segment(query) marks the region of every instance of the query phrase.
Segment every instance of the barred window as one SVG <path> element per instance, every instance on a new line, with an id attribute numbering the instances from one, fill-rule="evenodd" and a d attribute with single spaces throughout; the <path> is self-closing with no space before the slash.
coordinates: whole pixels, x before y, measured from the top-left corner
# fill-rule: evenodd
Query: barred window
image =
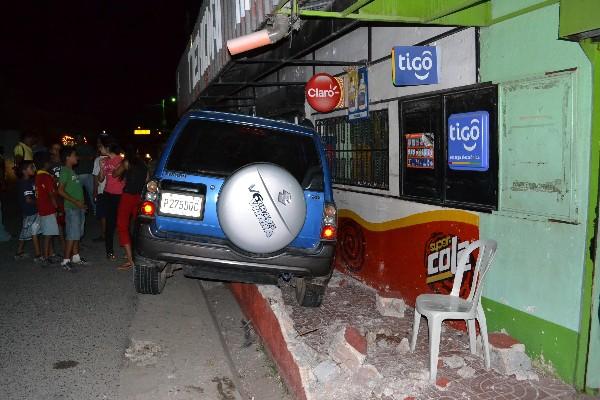
<path id="1" fill-rule="evenodd" d="M 389 134 L 388 110 L 371 111 L 368 119 L 348 123 L 347 116 L 316 120 L 316 129 L 319 134 L 324 145 L 333 183 L 387 190 L 389 189 Z"/>

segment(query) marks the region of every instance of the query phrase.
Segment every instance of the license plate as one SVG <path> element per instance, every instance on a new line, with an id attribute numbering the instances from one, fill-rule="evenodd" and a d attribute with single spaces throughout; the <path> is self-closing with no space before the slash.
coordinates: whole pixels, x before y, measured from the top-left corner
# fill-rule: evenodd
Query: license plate
<path id="1" fill-rule="evenodd" d="M 164 192 L 161 194 L 160 211 L 161 214 L 165 214 L 178 216 L 182 216 L 194 218 L 201 218 L 202 214 L 203 200 L 203 196 L 187 195 Z"/>

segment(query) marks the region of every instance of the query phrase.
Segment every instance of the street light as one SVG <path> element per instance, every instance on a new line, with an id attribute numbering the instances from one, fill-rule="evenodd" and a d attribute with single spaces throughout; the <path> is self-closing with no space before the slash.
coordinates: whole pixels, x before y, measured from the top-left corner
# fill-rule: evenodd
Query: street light
<path id="1" fill-rule="evenodd" d="M 162 97 L 161 102 L 162 118 L 161 125 L 163 128 L 167 128 L 166 114 L 165 111 L 165 101 L 167 101 L 163 98 Z M 170 101 L 171 103 L 175 103 L 176 102 L 176 98 L 174 97 L 170 97 Z"/>

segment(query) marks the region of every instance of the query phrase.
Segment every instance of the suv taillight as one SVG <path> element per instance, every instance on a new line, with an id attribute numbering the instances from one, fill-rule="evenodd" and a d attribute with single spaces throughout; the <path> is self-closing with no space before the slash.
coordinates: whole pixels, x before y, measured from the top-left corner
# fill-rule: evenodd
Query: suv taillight
<path id="1" fill-rule="evenodd" d="M 158 197 L 159 190 L 158 187 L 158 182 L 155 180 L 151 180 L 146 183 L 146 188 L 143 194 L 142 203 L 139 210 L 139 215 L 149 217 L 154 217 L 156 212 L 156 204 Z"/>
<path id="2" fill-rule="evenodd" d="M 149 201 L 144 201 L 141 206 L 140 209 L 140 214 L 146 216 L 152 217 L 154 216 L 156 207 L 154 203 Z"/>
<path id="3" fill-rule="evenodd" d="M 333 203 L 325 203 L 325 207 L 324 207 L 322 224 L 321 235 L 321 240 L 335 240 L 337 236 L 337 209 Z"/>

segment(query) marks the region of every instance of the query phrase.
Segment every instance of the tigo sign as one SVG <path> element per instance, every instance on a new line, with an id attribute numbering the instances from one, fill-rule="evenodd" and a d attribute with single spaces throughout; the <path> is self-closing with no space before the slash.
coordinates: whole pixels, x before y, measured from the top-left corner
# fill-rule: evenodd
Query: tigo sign
<path id="1" fill-rule="evenodd" d="M 397 46 L 392 48 L 392 78 L 394 86 L 408 86 L 438 84 L 438 65 L 437 48 L 434 46 Z"/>
<path id="2" fill-rule="evenodd" d="M 489 167 L 489 113 L 486 111 L 478 111 L 469 113 L 455 114 L 450 115 L 448 119 L 448 160 L 449 168 L 455 170 L 487 171 Z"/>
<path id="3" fill-rule="evenodd" d="M 320 73 L 313 76 L 307 83 L 305 87 L 305 92 L 306 98 L 310 106 L 317 111 L 326 113 L 332 111 L 337 106 L 341 99 L 342 91 L 338 82 L 333 76 L 325 73 Z"/>

